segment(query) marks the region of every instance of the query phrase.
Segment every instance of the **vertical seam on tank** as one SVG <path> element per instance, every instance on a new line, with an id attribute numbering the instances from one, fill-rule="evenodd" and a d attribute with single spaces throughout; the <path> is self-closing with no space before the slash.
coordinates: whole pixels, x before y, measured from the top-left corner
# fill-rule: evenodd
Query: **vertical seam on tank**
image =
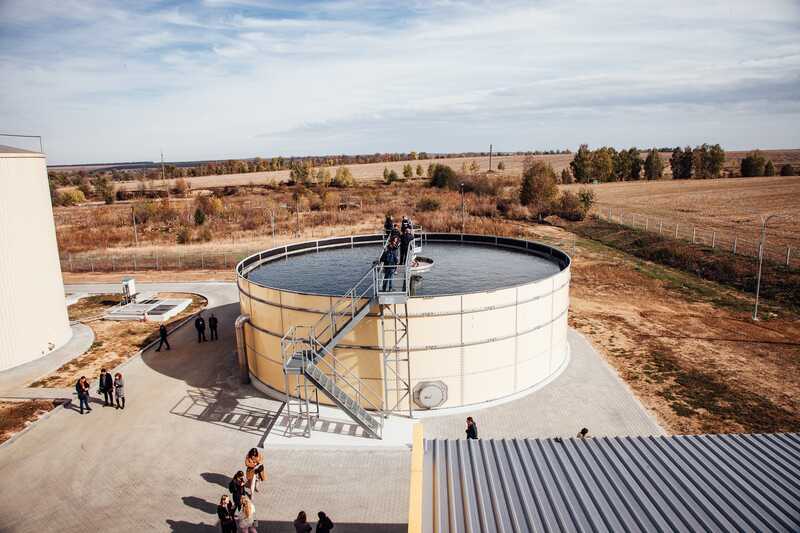
<path id="1" fill-rule="evenodd" d="M 460 303 L 460 337 L 459 341 L 461 346 L 460 347 L 460 388 L 461 404 L 464 405 L 464 391 L 465 387 L 464 380 L 464 359 L 465 355 L 464 342 L 464 326 L 463 322 L 464 318 L 463 309 L 463 295 L 459 297 Z"/>
<path id="2" fill-rule="evenodd" d="M 550 295 L 551 303 L 551 314 L 549 324 L 550 328 L 549 357 L 548 370 L 548 374 L 552 373 L 553 351 L 554 321 L 555 317 L 554 313 L 555 287 L 555 279 L 553 279 L 551 285 L 551 291 Z"/>
<path id="3" fill-rule="evenodd" d="M 518 389 L 518 363 L 519 333 L 518 324 L 519 322 L 518 317 L 519 311 L 518 307 L 519 297 L 519 289 L 518 286 L 515 290 L 515 325 L 514 329 L 515 333 L 514 342 L 514 373 L 513 390 L 516 392 Z"/>

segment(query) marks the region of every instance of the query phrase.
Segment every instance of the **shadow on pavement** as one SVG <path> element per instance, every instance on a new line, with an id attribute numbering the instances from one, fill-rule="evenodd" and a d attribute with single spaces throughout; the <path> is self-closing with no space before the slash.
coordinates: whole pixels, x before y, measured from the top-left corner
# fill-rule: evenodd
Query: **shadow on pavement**
<path id="1" fill-rule="evenodd" d="M 168 520 L 166 522 L 173 533 L 219 533 L 220 530 L 218 526 L 199 523 L 195 523 L 184 521 Z"/>
<path id="2" fill-rule="evenodd" d="M 193 496 L 186 496 L 181 498 L 184 504 L 190 507 L 200 510 L 209 514 L 216 514 L 217 505 L 204 499 Z"/>
<path id="3" fill-rule="evenodd" d="M 407 524 L 346 523 L 336 522 L 334 530 L 337 533 L 405 533 L 407 530 Z M 200 523 L 194 523 L 186 521 L 166 520 L 173 533 L 202 533 L 219 532 L 219 526 Z M 291 522 L 266 521 L 258 520 L 258 529 L 259 533 L 295 533 L 295 530 Z"/>
<path id="4" fill-rule="evenodd" d="M 226 489 L 228 488 L 230 477 L 223 474 L 206 472 L 201 474 L 201 476 L 205 481 L 209 483 L 218 485 Z"/>

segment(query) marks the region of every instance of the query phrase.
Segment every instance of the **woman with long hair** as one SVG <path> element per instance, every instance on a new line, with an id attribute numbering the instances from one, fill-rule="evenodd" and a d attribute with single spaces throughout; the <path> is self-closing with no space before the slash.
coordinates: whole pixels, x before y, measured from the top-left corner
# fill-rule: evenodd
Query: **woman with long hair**
<path id="1" fill-rule="evenodd" d="M 217 510 L 222 533 L 236 533 L 237 524 L 235 518 L 235 509 L 228 495 L 226 494 L 221 497 Z"/>
<path id="2" fill-rule="evenodd" d="M 257 482 L 266 480 L 265 468 L 263 462 L 263 457 L 257 448 L 251 448 L 247 454 L 245 460 L 246 472 L 247 482 L 248 480 L 251 495 L 259 491 Z"/>
<path id="3" fill-rule="evenodd" d="M 121 373 L 117 372 L 114 377 L 113 385 L 115 394 L 116 404 L 117 409 L 125 409 L 125 397 L 124 382 L 123 377 Z"/>
<path id="4" fill-rule="evenodd" d="M 258 533 L 257 528 L 257 524 L 255 516 L 255 507 L 249 497 L 244 494 L 241 499 L 241 510 L 238 516 L 237 521 L 238 531 L 242 533 Z"/>
<path id="5" fill-rule="evenodd" d="M 293 523 L 296 533 L 311 533 L 312 527 L 307 521 L 307 516 L 305 511 L 300 511 L 297 517 Z"/>
<path id="6" fill-rule="evenodd" d="M 231 493 L 236 510 L 240 510 L 242 506 L 242 499 L 245 494 L 245 479 L 243 471 L 237 471 L 236 473 L 229 483 L 229 490 Z"/>

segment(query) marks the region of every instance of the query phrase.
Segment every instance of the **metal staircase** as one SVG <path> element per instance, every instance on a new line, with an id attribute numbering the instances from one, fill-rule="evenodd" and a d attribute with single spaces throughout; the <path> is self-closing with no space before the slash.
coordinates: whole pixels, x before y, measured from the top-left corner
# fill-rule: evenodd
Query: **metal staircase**
<path id="1" fill-rule="evenodd" d="M 289 435 L 298 434 L 308 437 L 319 415 L 318 390 L 340 408 L 370 436 L 381 439 L 384 417 L 407 400 L 409 416 L 411 411 L 409 382 L 407 319 L 401 318 L 396 314 L 398 304 L 405 306 L 409 296 L 411 261 L 415 253 L 421 251 L 422 237 L 415 237 L 410 246 L 405 265 L 375 265 L 343 296 L 333 301 L 329 310 L 312 326 L 292 326 L 281 340 L 281 347 L 286 389 L 286 402 Z M 334 347 L 361 322 L 375 302 L 381 306 L 382 345 L 384 370 L 384 397 L 355 373 L 334 355 Z M 394 324 L 394 329 L 386 330 L 387 310 Z M 401 355 L 401 344 L 406 342 L 405 357 Z"/>

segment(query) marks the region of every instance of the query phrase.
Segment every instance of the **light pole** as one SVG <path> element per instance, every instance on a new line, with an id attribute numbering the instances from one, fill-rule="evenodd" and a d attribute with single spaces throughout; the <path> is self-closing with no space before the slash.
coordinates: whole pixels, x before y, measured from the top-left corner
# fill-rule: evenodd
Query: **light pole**
<path id="1" fill-rule="evenodd" d="M 135 209 L 135 207 L 132 203 L 131 207 L 132 211 L 133 232 L 134 232 L 135 247 L 139 248 L 138 247 L 138 240 L 136 224 Z"/>
<path id="2" fill-rule="evenodd" d="M 754 309 L 752 321 L 758 321 L 758 310 L 760 291 L 760 286 L 762 271 L 762 267 L 767 224 L 771 219 L 783 216 L 779 214 L 772 214 L 765 217 L 761 217 L 762 221 L 761 234 L 759 245 L 757 283 Z"/>
<path id="3" fill-rule="evenodd" d="M 459 185 L 461 197 L 461 230 L 462 236 L 465 232 L 465 215 L 464 192 L 464 184 L 463 182 Z"/>

